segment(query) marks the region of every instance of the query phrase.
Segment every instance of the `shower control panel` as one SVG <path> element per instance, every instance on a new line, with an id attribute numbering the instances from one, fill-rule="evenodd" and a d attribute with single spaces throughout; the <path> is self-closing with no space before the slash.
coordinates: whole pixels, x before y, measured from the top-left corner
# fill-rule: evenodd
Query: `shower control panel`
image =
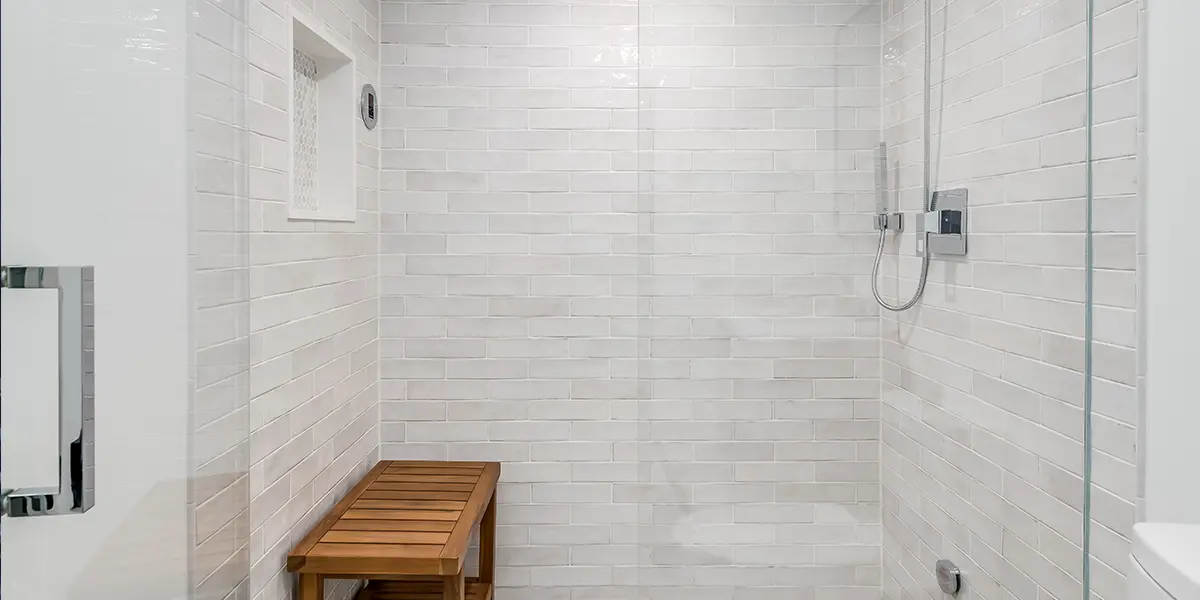
<path id="1" fill-rule="evenodd" d="M 924 214 L 924 219 L 918 219 L 918 251 L 933 254 L 963 256 L 967 251 L 967 190 L 963 188 L 946 190 L 933 192 L 933 210 Z"/>

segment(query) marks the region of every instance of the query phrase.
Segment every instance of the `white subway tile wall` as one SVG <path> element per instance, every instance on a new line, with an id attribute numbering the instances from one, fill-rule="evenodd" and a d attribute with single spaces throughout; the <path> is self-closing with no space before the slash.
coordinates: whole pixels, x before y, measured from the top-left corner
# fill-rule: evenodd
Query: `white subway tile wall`
<path id="1" fill-rule="evenodd" d="M 252 0 L 245 5 L 195 0 L 194 116 L 196 315 L 194 580 L 199 598 L 290 598 L 284 554 L 377 457 L 502 460 L 499 596 L 503 598 L 624 597 L 778 598 L 938 598 L 930 566 L 944 556 L 968 569 L 966 598 L 1078 598 L 1081 578 L 1084 147 L 1083 0 L 934 1 L 934 182 L 971 188 L 971 253 L 965 260 L 935 261 L 921 308 L 882 319 L 870 296 L 873 145 L 882 138 L 892 146 L 894 200 L 907 212 L 920 209 L 922 5 L 910 0 L 577 2 L 328 0 L 293 5 L 320 18 L 359 52 L 360 79 L 380 87 L 381 129 L 359 132 L 359 214 L 352 225 L 287 220 L 287 0 Z M 1097 0 L 1096 125 L 1093 588 L 1099 598 L 1119 598 L 1135 495 L 1138 2 Z M 919 267 L 907 233 L 883 261 L 888 296 L 907 294 Z M 336 582 L 327 596 L 348 598 L 353 582 Z"/>
<path id="2" fill-rule="evenodd" d="M 966 572 L 964 598 L 1082 598 L 1083 431 L 1086 185 L 1085 2 L 1079 0 L 933 1 L 933 181 L 938 188 L 966 187 L 970 190 L 969 253 L 965 259 L 934 260 L 925 299 L 917 310 L 883 318 L 882 424 L 883 596 L 888 599 L 941 598 L 931 569 L 938 558 L 951 558 Z M 1136 301 L 1138 1 L 1096 1 L 1095 205 L 1094 483 L 1092 501 L 1092 588 L 1096 598 L 1122 598 L 1135 496 Z M 891 147 L 891 181 L 904 211 L 921 210 L 923 9 L 921 0 L 884 0 L 883 138 Z M 886 292 L 892 298 L 911 293 L 919 267 L 910 233 L 885 257 Z"/>
<path id="3" fill-rule="evenodd" d="M 379 134 L 358 124 L 358 213 L 353 224 L 288 220 L 290 29 L 290 10 L 302 11 L 314 16 L 357 53 L 358 83 L 379 83 L 379 0 L 254 0 L 230 3 L 195 0 L 191 97 L 196 104 L 193 128 L 196 192 L 194 198 L 197 376 L 194 455 L 195 548 L 192 572 L 198 598 L 272 600 L 291 598 L 292 576 L 284 571 L 285 554 L 378 458 Z M 356 582 L 328 581 L 327 598 L 350 598 Z"/>
<path id="4" fill-rule="evenodd" d="M 474 3 L 388 2 L 382 6 L 381 343 L 383 457 L 503 461 L 499 597 L 632 596 L 639 585 L 656 598 L 677 593 L 745 597 L 866 597 L 879 592 L 879 317 L 869 294 L 873 148 L 879 137 L 880 6 L 848 0 L 799 5 L 732 2 L 478 2 Z"/>

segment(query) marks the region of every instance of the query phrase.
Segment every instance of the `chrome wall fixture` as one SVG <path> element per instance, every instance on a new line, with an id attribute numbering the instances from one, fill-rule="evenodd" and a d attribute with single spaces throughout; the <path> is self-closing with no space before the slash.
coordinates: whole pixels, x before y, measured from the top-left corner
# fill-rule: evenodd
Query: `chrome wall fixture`
<path id="1" fill-rule="evenodd" d="M 920 245 L 922 238 L 927 246 L 926 251 L 930 254 L 961 256 L 967 254 L 967 207 L 968 191 L 964 187 L 934 192 L 933 208 L 924 214 L 924 218 L 919 221 L 918 240 L 918 250 L 922 250 Z"/>
<path id="2" fill-rule="evenodd" d="M 373 130 L 376 126 L 378 118 L 378 101 L 375 89 L 371 84 L 365 84 L 362 89 L 360 99 L 360 115 L 365 126 L 369 130 Z"/>
<path id="3" fill-rule="evenodd" d="M 942 559 L 937 561 L 935 568 L 938 585 L 942 592 L 952 595 L 956 595 L 959 591 L 961 587 L 961 572 L 954 563 L 946 559 Z"/>
<path id="4" fill-rule="evenodd" d="M 87 512 L 94 504 L 94 366 L 91 330 L 94 324 L 93 283 L 93 268 L 89 266 L 77 267 L 43 267 L 1 266 L 0 271 L 0 287 L 11 289 L 56 289 L 58 293 L 58 351 L 59 407 L 58 449 L 59 481 L 57 486 L 4 489 L 0 503 L 2 514 L 14 517 L 47 516 Z M 23 398 L 3 398 L 9 402 L 22 402 Z"/>

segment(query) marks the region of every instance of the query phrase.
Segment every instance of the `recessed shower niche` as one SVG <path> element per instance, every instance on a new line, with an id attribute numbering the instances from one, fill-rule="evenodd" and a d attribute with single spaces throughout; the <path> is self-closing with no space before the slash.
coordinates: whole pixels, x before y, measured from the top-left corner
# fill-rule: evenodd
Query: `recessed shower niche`
<path id="1" fill-rule="evenodd" d="M 291 166 L 289 218 L 303 220 L 354 221 L 356 215 L 355 154 L 356 150 L 355 131 L 356 122 L 355 63 L 353 50 L 335 37 L 326 26 L 297 11 L 291 13 L 291 43 L 293 63 L 291 82 L 290 116 L 291 120 Z"/>

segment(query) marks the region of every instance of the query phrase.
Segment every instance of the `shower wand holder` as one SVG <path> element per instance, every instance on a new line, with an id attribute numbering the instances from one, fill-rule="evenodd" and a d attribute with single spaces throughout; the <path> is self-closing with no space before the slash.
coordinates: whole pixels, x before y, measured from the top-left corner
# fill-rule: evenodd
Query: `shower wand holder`
<path id="1" fill-rule="evenodd" d="M 873 230 L 883 230 L 899 232 L 903 229 L 903 213 L 880 213 L 875 215 L 873 226 Z"/>

